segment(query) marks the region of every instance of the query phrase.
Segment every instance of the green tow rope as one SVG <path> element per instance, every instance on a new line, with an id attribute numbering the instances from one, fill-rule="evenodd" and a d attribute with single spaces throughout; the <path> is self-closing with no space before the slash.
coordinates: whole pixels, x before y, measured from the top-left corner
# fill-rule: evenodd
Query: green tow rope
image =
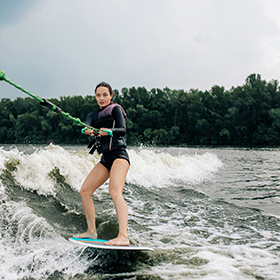
<path id="1" fill-rule="evenodd" d="M 75 118 L 70 115 L 70 114 L 63 111 L 62 110 L 62 109 L 58 107 L 49 101 L 45 99 L 41 99 L 40 97 L 34 95 L 16 84 L 6 78 L 5 73 L 3 70 L 0 70 L 0 81 L 3 80 L 12 85 L 18 89 L 29 95 L 35 99 L 40 102 L 40 104 L 44 106 L 49 109 L 49 110 L 62 115 L 72 120 L 77 124 L 86 127 L 95 131 L 100 131 L 100 129 L 95 128 L 88 125 L 82 122 L 79 118 Z M 107 132 L 109 136 L 112 136 L 113 132 L 110 130 L 103 130 L 101 131 Z M 82 133 L 84 133 L 85 129 L 82 129 Z"/>

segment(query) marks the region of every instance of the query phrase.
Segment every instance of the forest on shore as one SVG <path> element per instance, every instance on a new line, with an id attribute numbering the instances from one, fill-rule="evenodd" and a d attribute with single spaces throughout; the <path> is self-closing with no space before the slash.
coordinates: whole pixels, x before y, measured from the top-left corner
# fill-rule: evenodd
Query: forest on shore
<path id="1" fill-rule="evenodd" d="M 149 91 L 144 87 L 122 88 L 121 92 L 114 90 L 114 101 L 120 104 L 125 110 L 127 114 L 127 139 L 128 145 L 148 144 L 153 145 L 209 145 L 249 147 L 261 146 L 266 147 L 280 146 L 280 94 L 279 83 L 276 79 L 269 82 L 262 80 L 260 74 L 251 74 L 246 79 L 244 85 L 235 87 L 227 90 L 222 86 L 215 85 L 209 90 L 201 91 L 197 89 L 183 90 L 172 90 L 168 88 L 160 89 L 156 88 Z M 13 101 L 8 98 L 2 98 L 0 102 L 0 143 L 31 144 L 45 144 L 49 143 L 62 144 L 87 144 L 91 139 L 80 132 L 82 127 L 77 125 L 72 121 L 45 108 L 37 101 L 30 97 L 19 97 Z M 94 95 L 86 96 L 63 96 L 58 99 L 48 99 L 53 103 L 72 116 L 84 122 L 87 114 L 98 107 Z"/>

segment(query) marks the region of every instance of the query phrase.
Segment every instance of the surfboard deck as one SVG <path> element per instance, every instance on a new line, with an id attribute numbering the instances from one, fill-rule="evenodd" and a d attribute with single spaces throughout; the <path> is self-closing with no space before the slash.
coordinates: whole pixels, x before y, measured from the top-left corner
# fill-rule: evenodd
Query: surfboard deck
<path id="1" fill-rule="evenodd" d="M 103 244 L 109 240 L 96 239 L 82 238 L 71 237 L 70 239 L 69 237 L 69 241 L 80 245 L 83 246 L 95 248 L 99 249 L 116 250 L 124 250 L 137 251 L 135 250 L 142 251 L 153 251 L 153 249 L 148 247 L 138 246 L 131 246 L 133 245 L 127 246 L 112 246 Z"/>

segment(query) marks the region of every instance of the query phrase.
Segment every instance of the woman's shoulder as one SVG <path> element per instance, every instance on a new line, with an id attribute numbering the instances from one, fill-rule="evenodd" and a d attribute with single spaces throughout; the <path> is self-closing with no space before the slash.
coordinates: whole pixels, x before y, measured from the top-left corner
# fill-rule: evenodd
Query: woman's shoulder
<path id="1" fill-rule="evenodd" d="M 116 103 L 112 103 L 116 105 L 113 107 L 112 114 L 121 114 L 121 112 L 126 119 L 126 115 L 125 111 L 122 106 Z"/>
<path id="2" fill-rule="evenodd" d="M 113 103 L 111 104 L 112 108 L 112 111 L 117 110 L 122 110 L 123 109 L 121 105 L 117 103 Z"/>

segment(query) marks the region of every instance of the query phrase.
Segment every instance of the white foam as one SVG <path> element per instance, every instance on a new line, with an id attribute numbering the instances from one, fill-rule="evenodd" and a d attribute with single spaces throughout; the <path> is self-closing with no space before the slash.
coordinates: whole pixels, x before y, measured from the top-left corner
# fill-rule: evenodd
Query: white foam
<path id="1" fill-rule="evenodd" d="M 5 163 L 8 161 L 10 161 L 17 160 L 20 155 L 20 153 L 16 148 L 9 151 L 5 151 L 2 146 L 1 148 L 0 146 L 0 175 L 5 167 Z"/>
<path id="2" fill-rule="evenodd" d="M 129 155 L 131 159 L 131 167 L 127 178 L 127 182 L 140 185 L 149 188 L 153 186 L 158 187 L 164 187 L 172 183 L 198 183 L 208 178 L 219 169 L 223 165 L 216 155 L 208 152 L 202 155 L 185 155 L 173 156 L 167 153 L 162 152 L 158 153 L 153 150 L 145 149 L 138 150 L 140 151 L 129 150 Z"/>
<path id="3" fill-rule="evenodd" d="M 0 167 L 3 171 L 6 162 L 13 162 L 16 167 L 13 174 L 17 183 L 26 189 L 36 190 L 40 194 L 50 194 L 55 195 L 55 185 L 54 178 L 49 175 L 56 168 L 70 186 L 74 189 L 79 190 L 85 178 L 93 167 L 100 159 L 99 154 L 89 155 L 86 150 L 74 151 L 67 151 L 62 147 L 55 145 L 50 145 L 36 151 L 31 154 L 26 154 L 15 149 L 8 151 L 0 150 Z M 173 156 L 164 152 L 157 152 L 153 150 L 145 149 L 137 150 L 129 149 L 128 151 L 131 161 L 131 166 L 127 178 L 127 183 L 137 184 L 148 188 L 152 187 L 164 187 L 176 183 L 187 183 L 191 184 L 198 183 L 208 178 L 222 166 L 222 163 L 215 154 L 207 153 L 200 155 L 185 155 Z"/>
<path id="4" fill-rule="evenodd" d="M 37 151 L 31 154 L 27 154 L 21 153 L 15 150 L 3 153 L 7 161 L 10 161 L 14 159 L 18 161 L 16 169 L 13 173 L 15 179 L 23 188 L 28 189 L 35 190 L 40 194 L 55 194 L 55 185 L 54 178 L 50 177 L 50 172 L 57 168 L 59 172 L 64 178 L 66 183 L 67 183 L 74 189 L 79 190 L 83 181 L 89 172 L 99 159 L 98 155 L 91 156 L 85 151 L 73 152 L 75 151 L 67 151 L 62 147 L 54 145 L 50 145 L 45 148 Z"/>
<path id="5" fill-rule="evenodd" d="M 0 251 L 0 279 L 4 279 L 8 280 L 33 278 L 34 279 L 45 279 L 55 271 L 64 272 L 68 275 L 74 276 L 77 273 L 82 273 L 88 266 L 87 261 L 78 259 L 81 252 L 80 249 L 69 246 L 69 242 L 57 234 L 53 228 L 43 218 L 36 216 L 30 208 L 23 202 L 7 201 L 0 205 L 0 213 L 1 217 L 0 222 L 1 226 Z"/>

